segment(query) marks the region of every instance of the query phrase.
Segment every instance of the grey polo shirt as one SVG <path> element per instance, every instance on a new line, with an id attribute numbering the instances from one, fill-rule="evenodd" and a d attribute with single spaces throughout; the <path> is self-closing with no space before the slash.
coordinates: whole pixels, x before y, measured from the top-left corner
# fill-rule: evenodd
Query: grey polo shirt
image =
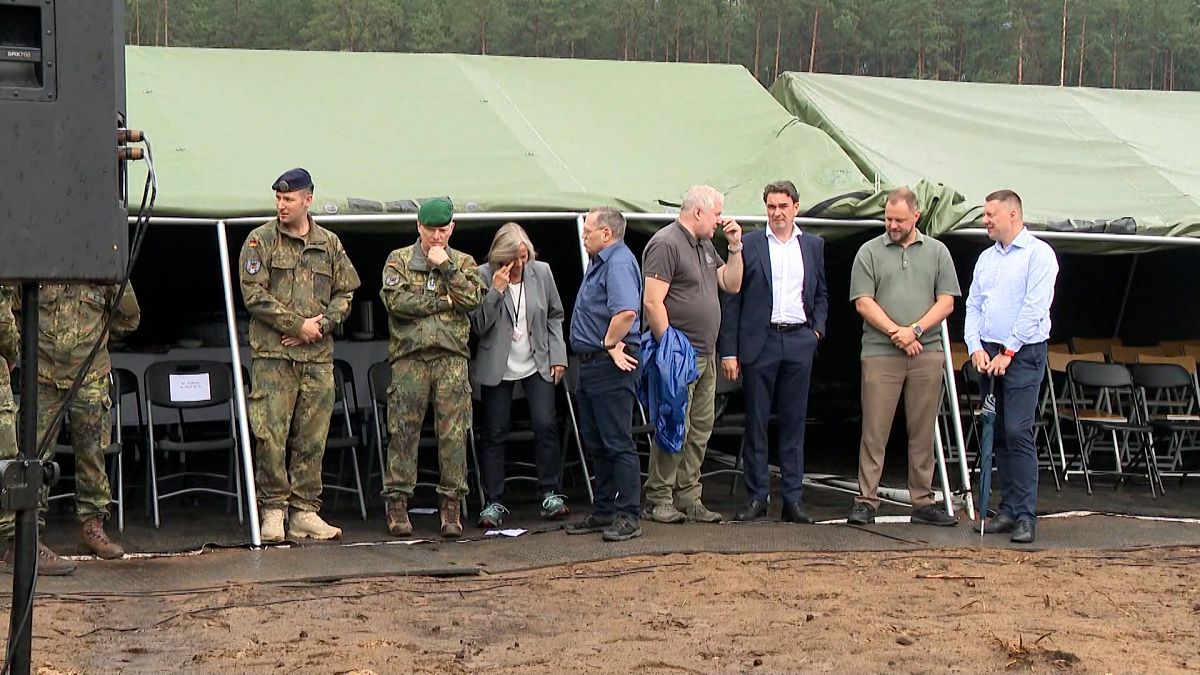
<path id="1" fill-rule="evenodd" d="M 710 241 L 698 241 L 678 220 L 654 233 L 644 250 L 643 257 L 643 273 L 646 278 L 664 281 L 670 284 L 665 300 L 670 325 L 683 333 L 700 357 L 714 354 L 721 318 L 721 312 L 718 294 L 717 270 L 725 264 Z"/>
<path id="2" fill-rule="evenodd" d="M 942 242 L 918 232 L 916 240 L 906 248 L 893 243 L 886 232 L 862 245 L 857 254 L 852 269 L 850 289 L 851 303 L 861 297 L 872 297 L 892 320 L 902 326 L 908 326 L 920 319 L 934 304 L 938 295 L 962 296 L 951 255 Z M 898 355 L 904 353 L 893 345 L 888 336 L 863 320 L 862 356 Z M 924 332 L 920 340 L 926 350 L 942 351 L 940 326 L 935 326 Z"/>

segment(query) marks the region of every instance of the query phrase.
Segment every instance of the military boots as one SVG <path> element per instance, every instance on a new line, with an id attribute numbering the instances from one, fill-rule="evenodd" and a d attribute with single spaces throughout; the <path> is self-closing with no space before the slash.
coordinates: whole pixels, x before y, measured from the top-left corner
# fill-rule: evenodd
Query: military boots
<path id="1" fill-rule="evenodd" d="M 94 516 L 84 521 L 81 525 L 80 535 L 81 549 L 86 553 L 91 553 L 103 559 L 113 559 L 123 557 L 124 549 L 109 538 L 104 529 L 104 518 L 100 516 Z"/>
<path id="2" fill-rule="evenodd" d="M 463 529 L 461 519 L 461 500 L 456 497 L 441 496 L 440 508 L 441 536 L 449 538 L 458 537 L 462 535 Z"/>

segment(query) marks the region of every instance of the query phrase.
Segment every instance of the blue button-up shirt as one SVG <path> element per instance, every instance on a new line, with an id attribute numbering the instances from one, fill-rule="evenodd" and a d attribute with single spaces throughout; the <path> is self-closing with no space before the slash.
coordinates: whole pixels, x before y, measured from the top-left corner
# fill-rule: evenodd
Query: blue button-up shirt
<path id="1" fill-rule="evenodd" d="M 572 348 L 577 354 L 602 350 L 605 337 L 612 318 L 619 313 L 631 310 L 639 315 L 635 318 L 625 341 L 636 346 L 640 344 L 640 312 L 642 301 L 642 275 L 636 257 L 622 240 L 605 248 L 591 258 L 589 266 L 577 295 L 571 322 L 570 336 Z"/>
<path id="2" fill-rule="evenodd" d="M 1026 345 L 1049 340 L 1051 325 L 1050 312 L 1059 265 L 1052 247 L 1023 228 L 1007 249 L 998 242 L 980 255 L 975 267 L 966 306 L 964 337 L 970 354 L 980 350 L 983 342 L 996 343 L 1015 351 Z"/>

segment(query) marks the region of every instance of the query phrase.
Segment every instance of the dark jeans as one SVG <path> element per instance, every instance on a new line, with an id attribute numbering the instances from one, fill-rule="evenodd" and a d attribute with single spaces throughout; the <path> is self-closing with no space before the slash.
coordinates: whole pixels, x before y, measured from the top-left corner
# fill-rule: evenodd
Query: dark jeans
<path id="1" fill-rule="evenodd" d="M 1047 345 L 1043 342 L 1023 346 L 1016 354 L 1003 376 L 997 378 L 993 390 L 996 397 L 997 416 L 995 420 L 993 449 L 998 473 L 998 485 L 1001 497 L 998 512 L 1020 519 L 1034 520 L 1039 477 L 1034 425 L 1041 386 L 1046 371 Z M 985 349 L 992 359 L 1002 350 L 1002 346 L 984 342 Z M 988 390 L 988 377 L 982 379 L 983 392 Z"/>
<path id="2" fill-rule="evenodd" d="M 632 428 L 637 372 L 623 372 L 609 358 L 605 356 L 580 365 L 577 397 L 580 433 L 584 444 L 592 456 L 595 478 L 594 500 L 592 513 L 597 519 L 608 520 L 623 514 L 636 522 L 639 517 L 640 489 L 640 466 L 632 435 Z"/>
<path id="3" fill-rule="evenodd" d="M 505 447 L 511 424 L 510 410 L 516 381 L 502 381 L 498 386 L 481 386 L 479 446 L 483 484 L 486 501 L 503 503 L 505 488 Z M 529 406 L 534 437 L 534 453 L 539 495 L 559 491 L 562 471 L 562 458 L 555 415 L 555 386 L 536 372 L 520 381 Z"/>

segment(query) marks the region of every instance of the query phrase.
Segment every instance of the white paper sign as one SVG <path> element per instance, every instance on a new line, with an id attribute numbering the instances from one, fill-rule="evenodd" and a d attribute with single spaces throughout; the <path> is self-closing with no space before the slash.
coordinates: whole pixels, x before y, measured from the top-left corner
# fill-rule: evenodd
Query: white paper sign
<path id="1" fill-rule="evenodd" d="M 199 402 L 211 399 L 210 377 L 208 373 L 201 373 L 197 374 L 169 374 L 169 393 L 171 402 Z"/>

